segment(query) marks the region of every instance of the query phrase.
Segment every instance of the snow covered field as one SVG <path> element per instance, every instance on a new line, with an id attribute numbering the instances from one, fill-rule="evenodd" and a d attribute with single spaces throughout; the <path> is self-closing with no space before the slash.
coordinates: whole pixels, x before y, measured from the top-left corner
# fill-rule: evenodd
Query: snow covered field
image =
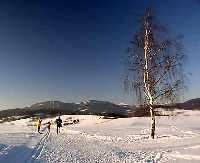
<path id="1" fill-rule="evenodd" d="M 42 135 L 36 132 L 35 122 L 31 121 L 31 119 L 26 119 L 0 124 L 0 163 L 15 163 L 34 162 L 38 163 L 42 162 L 46 163 L 47 162 L 60 163 L 64 162 L 83 163 L 99 163 L 124 162 L 128 163 L 141 162 L 153 163 L 154 162 L 169 162 L 187 163 L 192 162 L 196 163 L 200 161 L 200 112 L 196 111 L 185 111 L 184 113 L 173 117 L 157 117 L 156 139 L 154 140 L 149 139 L 149 130 L 150 118 L 136 118 L 138 117 L 119 119 L 103 119 L 97 116 L 74 116 L 61 116 L 62 120 L 69 118 L 67 117 L 79 118 L 80 123 L 72 125 L 63 126 L 61 130 L 61 134 L 56 134 L 55 124 L 53 125 L 50 134 L 47 133 L 46 126 L 42 125 Z M 43 124 L 50 120 L 48 119 L 43 120 Z"/>

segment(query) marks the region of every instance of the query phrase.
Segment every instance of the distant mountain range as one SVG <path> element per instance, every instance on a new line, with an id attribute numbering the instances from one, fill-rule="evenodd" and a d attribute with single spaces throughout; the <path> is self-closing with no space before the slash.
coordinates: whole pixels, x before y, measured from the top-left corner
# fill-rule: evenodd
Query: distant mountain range
<path id="1" fill-rule="evenodd" d="M 118 105 L 110 102 L 104 101 L 89 100 L 87 101 L 83 101 L 80 103 L 66 103 L 58 101 L 47 101 L 34 104 L 29 107 L 20 108 L 4 110 L 0 111 L 0 119 L 10 117 L 33 117 L 38 116 L 43 117 L 47 116 L 52 116 L 64 114 L 75 115 L 73 114 L 94 115 L 112 116 L 119 117 L 127 117 L 129 113 L 133 111 L 133 107 L 126 105 L 121 105 L 123 104 Z"/>
<path id="2" fill-rule="evenodd" d="M 177 108 L 187 110 L 200 110 L 200 98 L 195 98 L 197 99 L 192 99 L 187 101 L 183 103 L 180 103 L 176 104 Z"/>
<path id="3" fill-rule="evenodd" d="M 113 117 L 120 117 L 141 116 L 145 116 L 149 115 L 147 109 L 139 107 L 131 106 L 121 103 L 119 105 L 106 101 L 89 100 L 87 101 L 83 101 L 80 103 L 66 103 L 58 101 L 49 101 L 41 102 L 34 104 L 29 107 L 12 109 L 4 110 L 0 111 L 0 119 L 5 119 L 10 118 L 12 121 L 12 119 L 16 119 L 16 117 L 33 117 L 37 116 L 44 117 L 66 114 L 72 115 L 73 114 L 93 115 L 97 115 Z M 198 99 L 193 99 L 185 102 L 183 103 L 178 103 L 171 106 L 172 110 L 174 108 L 189 110 L 200 110 L 200 98 L 196 98 Z M 168 108 L 168 106 L 164 106 L 163 108 Z"/>

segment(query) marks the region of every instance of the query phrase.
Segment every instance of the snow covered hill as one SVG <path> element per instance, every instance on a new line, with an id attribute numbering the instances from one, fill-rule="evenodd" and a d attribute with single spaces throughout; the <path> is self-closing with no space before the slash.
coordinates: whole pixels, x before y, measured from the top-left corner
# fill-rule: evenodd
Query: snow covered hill
<path id="1" fill-rule="evenodd" d="M 55 126 L 54 124 L 49 135 L 47 132 L 45 123 L 50 120 L 54 121 L 56 118 L 48 119 L 44 119 L 42 124 L 42 134 L 37 133 L 35 123 L 32 119 L 24 119 L 0 124 L 0 163 L 22 163 L 29 162 L 44 163 L 48 162 L 57 163 L 67 162 L 78 163 L 92 163 L 96 162 L 100 163 L 123 162 L 131 163 L 138 162 L 145 162 L 149 163 L 158 162 L 171 162 L 186 163 L 190 162 L 195 163 L 200 162 L 200 111 L 184 111 L 184 113 L 176 116 L 168 117 L 157 117 L 157 122 L 156 139 L 154 140 L 149 139 L 149 130 L 150 118 L 146 117 L 121 118 L 117 119 L 103 119 L 102 117 L 89 115 L 67 115 L 61 116 L 63 121 L 68 120 L 79 119 L 80 122 L 76 124 L 63 126 L 61 130 L 61 134 L 56 135 Z"/>

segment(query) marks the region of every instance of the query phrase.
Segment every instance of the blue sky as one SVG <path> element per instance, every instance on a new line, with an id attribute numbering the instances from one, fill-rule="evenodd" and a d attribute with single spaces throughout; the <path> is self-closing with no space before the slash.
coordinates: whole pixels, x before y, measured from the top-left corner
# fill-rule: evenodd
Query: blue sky
<path id="1" fill-rule="evenodd" d="M 0 87 L 0 103 L 1 109 L 20 107 L 26 106 L 36 102 L 54 99 L 69 102 L 77 102 L 83 99 L 109 100 L 118 103 L 123 102 L 132 104 L 132 97 L 125 94 L 123 90 L 122 78 L 123 70 L 122 58 L 129 43 L 138 27 L 138 16 L 143 14 L 145 7 L 149 6 L 149 1 L 145 0 L 67 0 L 60 0 L 58 1 L 50 0 L 14 1 L 9 0 L 0 2 Z M 162 1 L 154 0 L 154 6 L 158 21 L 169 28 L 174 35 L 184 34 L 184 43 L 188 59 L 186 70 L 187 73 L 192 73 L 188 87 L 188 90 L 185 95 L 185 100 L 192 98 L 200 97 L 199 93 L 200 89 L 199 83 L 200 79 L 199 71 L 200 67 L 199 60 L 200 62 L 200 3 L 196 0 L 175 0 Z"/>

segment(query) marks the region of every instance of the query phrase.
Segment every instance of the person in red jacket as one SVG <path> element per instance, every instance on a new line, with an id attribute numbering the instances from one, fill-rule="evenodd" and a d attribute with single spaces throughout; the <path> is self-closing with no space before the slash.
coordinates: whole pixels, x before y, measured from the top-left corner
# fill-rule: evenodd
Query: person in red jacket
<path id="1" fill-rule="evenodd" d="M 50 120 L 47 124 L 48 132 L 50 132 L 51 123 Z"/>

